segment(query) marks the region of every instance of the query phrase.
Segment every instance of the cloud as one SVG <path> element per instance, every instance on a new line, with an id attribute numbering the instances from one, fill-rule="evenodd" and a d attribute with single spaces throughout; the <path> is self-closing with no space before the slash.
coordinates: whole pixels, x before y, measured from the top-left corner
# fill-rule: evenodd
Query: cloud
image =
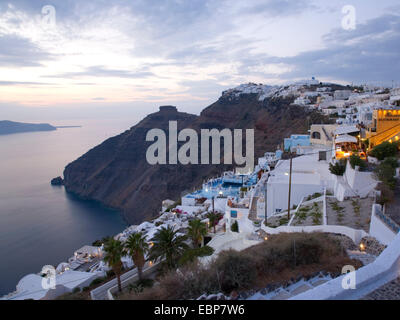
<path id="1" fill-rule="evenodd" d="M 0 66 L 4 66 L 8 67 L 12 66 L 21 67 L 33 67 L 42 66 L 45 61 L 53 60 L 53 55 L 43 50 L 38 46 L 34 44 L 31 40 L 14 35 L 0 35 Z"/>
<path id="2" fill-rule="evenodd" d="M 102 98 L 111 103 L 130 101 L 149 101 L 168 99 L 187 105 L 210 97 L 214 99 L 225 89 L 248 81 L 276 84 L 313 76 L 340 81 L 389 81 L 399 79 L 399 17 L 389 7 L 396 7 L 396 0 L 387 0 L 384 6 L 371 0 L 355 0 L 357 16 L 363 19 L 352 32 L 340 29 L 342 13 L 340 4 L 328 4 L 323 0 L 256 0 L 242 1 L 220 0 L 134 0 L 95 0 L 91 1 L 65 0 L 13 0 L 13 9 L 5 2 L 0 0 L 0 83 L 3 100 L 19 102 L 22 96 L 27 101 L 69 103 L 71 99 L 99 105 Z M 57 26 L 45 33 L 39 25 L 42 6 L 50 4 L 56 8 Z M 62 83 L 62 88 L 48 83 L 50 90 L 46 88 L 47 81 Z M 17 86 L 10 91 L 4 86 Z M 198 102 L 199 108 L 205 106 Z"/>
<path id="3" fill-rule="evenodd" d="M 292 0 L 270 0 L 266 1 L 264 0 L 262 1 L 256 1 L 250 2 L 249 1 L 250 5 L 245 5 L 243 12 L 246 13 L 256 14 L 260 14 L 271 17 L 295 15 L 311 9 L 314 9 L 318 8 L 309 1 L 305 0 L 290 1 Z"/>
<path id="4" fill-rule="evenodd" d="M 356 30 L 350 31 L 335 30 L 324 37 L 326 41 L 326 48 L 302 53 L 294 57 L 282 58 L 273 58 L 268 60 L 274 63 L 284 63 L 293 66 L 293 70 L 282 75 L 288 79 L 292 78 L 316 76 L 349 81 L 364 82 L 384 82 L 388 84 L 393 80 L 399 80 L 400 68 L 399 51 L 400 53 L 400 17 L 396 15 L 383 15 L 385 16 L 370 20 L 363 24 L 358 25 Z"/>
<path id="5" fill-rule="evenodd" d="M 73 72 L 69 72 L 58 74 L 48 75 L 45 77 L 54 78 L 66 78 L 70 79 L 86 77 L 101 77 L 105 78 L 109 77 L 118 78 L 139 79 L 154 76 L 152 72 L 140 70 L 136 71 L 123 70 L 119 69 L 110 69 L 103 66 L 94 66 L 85 68 L 83 71 Z"/>
<path id="6" fill-rule="evenodd" d="M 33 85 L 33 86 L 40 85 L 40 86 L 55 85 L 51 83 L 37 82 L 17 81 L 0 81 L 0 86 L 18 86 Z"/>

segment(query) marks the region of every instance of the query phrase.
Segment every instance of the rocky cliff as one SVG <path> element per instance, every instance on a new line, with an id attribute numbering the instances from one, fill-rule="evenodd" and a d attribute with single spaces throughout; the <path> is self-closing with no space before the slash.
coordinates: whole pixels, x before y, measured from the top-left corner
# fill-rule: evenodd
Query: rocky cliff
<path id="1" fill-rule="evenodd" d="M 203 128 L 211 129 L 236 128 L 255 128 L 255 160 L 266 151 L 274 151 L 278 144 L 282 143 L 283 139 L 293 133 L 307 133 L 308 125 L 313 122 L 318 123 L 328 120 L 315 111 L 308 111 L 300 106 L 292 105 L 294 97 L 270 97 L 266 99 L 259 99 L 259 94 L 233 94 L 223 94 L 219 100 L 202 111 L 200 116 L 179 112 L 173 107 L 161 107 L 159 112 L 149 115 L 134 127 L 115 137 L 111 138 L 94 148 L 66 167 L 64 173 L 65 186 L 67 190 L 85 199 L 96 200 L 107 206 L 122 210 L 128 222 L 135 224 L 158 215 L 161 205 L 161 201 L 165 199 L 179 199 L 183 191 L 199 187 L 204 180 L 234 167 L 227 165 L 149 165 L 146 160 L 146 149 L 154 142 L 145 142 L 146 134 L 150 129 L 159 128 L 168 132 L 169 121 L 174 120 L 178 121 L 178 130 L 185 128 L 192 128 L 199 132 Z"/>

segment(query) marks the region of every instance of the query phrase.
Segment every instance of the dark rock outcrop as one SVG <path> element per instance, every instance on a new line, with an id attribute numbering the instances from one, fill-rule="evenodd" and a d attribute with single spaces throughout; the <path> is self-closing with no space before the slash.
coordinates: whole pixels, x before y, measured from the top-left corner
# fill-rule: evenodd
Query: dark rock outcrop
<path id="1" fill-rule="evenodd" d="M 60 186 L 64 185 L 64 179 L 63 181 L 62 177 L 58 176 L 60 177 L 53 178 L 51 181 L 51 185 L 56 186 Z"/>
<path id="2" fill-rule="evenodd" d="M 326 119 L 318 113 L 308 111 L 298 106 L 290 105 L 294 99 L 285 99 L 279 98 L 260 102 L 255 95 L 242 95 L 239 99 L 230 100 L 223 96 L 219 100 L 202 111 L 200 116 L 179 112 L 173 106 L 162 106 L 160 111 L 149 115 L 135 126 L 121 134 L 105 141 L 85 154 L 65 168 L 64 177 L 66 190 L 86 199 L 96 200 L 107 206 L 122 210 L 128 222 L 137 223 L 157 216 L 161 207 L 161 201 L 168 198 L 177 200 L 185 190 L 191 190 L 195 187 L 199 187 L 205 179 L 221 173 L 225 170 L 233 170 L 233 165 L 169 165 L 149 165 L 146 160 L 146 149 L 154 142 L 145 142 L 147 131 L 156 128 L 163 129 L 167 134 L 169 121 L 174 120 L 178 121 L 178 131 L 189 127 L 199 132 L 205 128 L 255 129 L 255 162 L 266 150 L 274 151 L 290 133 L 307 133 L 308 125 L 313 122 L 319 122 Z"/>

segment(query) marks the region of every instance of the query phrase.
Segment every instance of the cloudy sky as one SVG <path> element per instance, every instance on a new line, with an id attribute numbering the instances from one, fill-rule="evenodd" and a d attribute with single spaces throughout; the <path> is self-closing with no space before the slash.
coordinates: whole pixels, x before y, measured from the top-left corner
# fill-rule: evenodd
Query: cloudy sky
<path id="1" fill-rule="evenodd" d="M 68 0 L 0 0 L 0 110 L 22 107 L 37 108 L 92 108 L 154 106 L 165 104 L 176 104 L 183 110 L 197 113 L 219 96 L 222 90 L 247 82 L 279 84 L 315 76 L 320 80 L 347 83 L 383 83 L 391 86 L 393 81 L 400 84 L 400 6 L 397 0 L 326 1 L 322 0 L 253 0 L 249 1 L 221 0 L 96 0 L 89 1 Z M 342 21 L 349 14 L 342 11 L 347 4 L 355 8 L 355 29 L 343 28 Z"/>

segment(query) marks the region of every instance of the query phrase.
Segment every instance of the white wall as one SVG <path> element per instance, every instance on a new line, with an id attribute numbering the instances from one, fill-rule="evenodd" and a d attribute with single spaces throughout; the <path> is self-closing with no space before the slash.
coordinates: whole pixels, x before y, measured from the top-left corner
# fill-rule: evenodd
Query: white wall
<path id="1" fill-rule="evenodd" d="M 362 238 L 368 235 L 364 230 L 358 230 L 348 227 L 344 226 L 332 225 L 307 226 L 282 226 L 275 228 L 266 227 L 263 223 L 261 228 L 266 232 L 270 234 L 276 234 L 285 232 L 289 233 L 298 232 L 306 232 L 308 233 L 313 232 L 336 233 L 345 235 L 352 239 L 356 244 L 359 244 Z"/>
<path id="2" fill-rule="evenodd" d="M 342 282 L 345 276 L 345 275 L 339 277 L 308 291 L 291 298 L 293 300 L 357 300 L 363 297 L 377 289 L 383 285 L 399 277 L 400 275 L 400 232 L 389 245 L 374 262 L 355 271 L 356 283 L 356 289 L 344 289 L 342 286 Z"/>
<path id="3" fill-rule="evenodd" d="M 376 214 L 376 210 L 380 210 L 379 206 L 378 204 L 374 204 L 372 209 L 372 213 L 370 226 L 370 230 L 369 232 L 372 237 L 374 237 L 382 243 L 386 245 L 387 245 L 393 241 L 396 236 L 395 232 L 392 231 Z"/>
<path id="4" fill-rule="evenodd" d="M 373 178 L 373 172 L 361 172 L 352 168 L 350 164 L 351 163 L 347 163 L 346 170 L 344 175 L 347 182 L 354 192 L 358 194 L 362 198 L 366 197 L 373 190 L 374 190 L 378 182 L 378 181 Z"/>
<path id="5" fill-rule="evenodd" d="M 279 208 L 283 211 L 287 211 L 288 207 L 288 183 L 268 183 L 267 188 L 267 217 L 275 214 L 277 208 Z M 291 208 L 295 205 L 299 204 L 303 197 L 311 195 L 318 192 L 323 193 L 323 185 L 307 184 L 292 184 L 291 189 L 291 202 L 290 206 Z"/>
<path id="6" fill-rule="evenodd" d="M 194 206 L 195 204 L 195 198 L 182 197 L 181 199 L 182 205 L 183 206 Z"/>

